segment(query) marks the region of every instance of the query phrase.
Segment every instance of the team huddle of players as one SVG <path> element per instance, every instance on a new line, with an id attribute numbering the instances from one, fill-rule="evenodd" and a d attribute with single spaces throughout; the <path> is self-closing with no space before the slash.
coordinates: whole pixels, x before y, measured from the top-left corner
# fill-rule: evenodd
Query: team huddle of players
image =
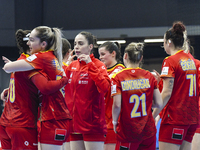
<path id="1" fill-rule="evenodd" d="M 71 52 L 71 45 L 67 40 L 62 38 L 61 30 L 57 28 L 52 28 L 45 26 L 40 26 L 35 28 L 31 31 L 27 30 L 17 30 L 16 35 L 17 46 L 20 50 L 20 56 L 17 61 L 11 61 L 5 57 L 3 57 L 5 64 L 3 68 L 5 72 L 11 73 L 9 88 L 5 89 L 1 94 L 1 99 L 5 101 L 5 105 L 4 110 L 0 119 L 0 140 L 3 149 L 10 149 L 14 150 L 29 149 L 34 150 L 38 149 L 45 150 L 115 150 L 156 150 L 156 123 L 162 117 L 159 135 L 159 150 L 180 150 L 198 149 L 198 144 L 194 142 L 199 140 L 200 127 L 199 129 L 199 80 L 200 62 L 191 56 L 185 25 L 181 22 L 174 22 L 173 26 L 164 33 L 164 49 L 169 56 L 163 60 L 161 75 L 156 70 L 154 74 L 140 67 L 143 57 L 143 43 L 130 43 L 125 49 L 123 56 L 123 66 L 121 61 L 120 45 L 116 42 L 106 42 L 98 47 L 99 59 L 94 57 L 92 53 L 96 39 L 91 33 L 84 31 L 75 36 L 74 43 L 74 50 Z"/>

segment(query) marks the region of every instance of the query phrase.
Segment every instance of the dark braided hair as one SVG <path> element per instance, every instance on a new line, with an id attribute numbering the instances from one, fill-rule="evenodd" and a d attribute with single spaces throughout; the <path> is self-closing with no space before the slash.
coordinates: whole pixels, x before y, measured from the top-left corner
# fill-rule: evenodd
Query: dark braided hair
<path id="1" fill-rule="evenodd" d="M 20 29 L 18 30 L 17 30 L 15 34 L 17 47 L 18 47 L 20 51 L 19 50 L 20 55 L 21 53 L 25 53 L 26 55 L 27 51 L 28 49 L 29 51 L 29 46 L 27 45 L 27 41 L 29 40 L 25 40 L 23 39 L 27 37 L 25 36 L 31 32 L 31 30 L 24 30 Z"/>

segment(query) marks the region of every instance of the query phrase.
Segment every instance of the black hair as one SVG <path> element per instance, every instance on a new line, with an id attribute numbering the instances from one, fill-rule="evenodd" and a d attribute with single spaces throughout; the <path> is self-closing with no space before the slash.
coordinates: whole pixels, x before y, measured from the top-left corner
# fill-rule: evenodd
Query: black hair
<path id="1" fill-rule="evenodd" d="M 108 41 L 99 46 L 99 48 L 105 47 L 106 50 L 110 52 L 108 53 L 112 53 L 114 50 L 116 53 L 116 59 L 118 63 L 120 62 L 121 58 L 121 51 L 120 53 L 121 49 L 121 45 L 117 42 L 112 42 Z"/>
<path id="2" fill-rule="evenodd" d="M 71 45 L 69 41 L 67 39 L 63 38 L 62 39 L 62 55 L 63 57 L 67 54 L 65 53 L 69 53 L 70 48 L 71 50 Z"/>
<path id="3" fill-rule="evenodd" d="M 18 47 L 20 51 L 19 52 L 20 54 L 23 53 L 27 54 L 27 50 L 29 50 L 29 46 L 27 44 L 28 39 L 26 39 L 27 37 L 26 36 L 32 31 L 30 30 L 26 30 L 18 29 L 15 34 L 17 47 Z"/>
<path id="4" fill-rule="evenodd" d="M 169 39 L 172 41 L 175 47 L 182 47 L 184 46 L 185 38 L 184 36 L 186 29 L 185 25 L 182 22 L 178 21 L 176 22 L 174 22 L 172 28 L 170 28 L 167 32 L 166 30 L 165 36 L 165 40 L 166 40 L 165 42 Z"/>

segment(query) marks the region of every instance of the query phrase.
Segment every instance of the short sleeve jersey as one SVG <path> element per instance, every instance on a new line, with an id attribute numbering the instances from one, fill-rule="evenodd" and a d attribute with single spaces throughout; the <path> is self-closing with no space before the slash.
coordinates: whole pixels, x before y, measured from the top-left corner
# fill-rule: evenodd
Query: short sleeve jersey
<path id="1" fill-rule="evenodd" d="M 153 136 L 156 134 L 156 129 L 154 120 L 152 116 L 152 112 L 151 110 L 153 99 L 153 95 L 154 89 L 157 89 L 157 82 L 153 75 L 148 71 L 144 70 L 140 68 L 126 68 L 119 72 L 115 75 L 113 75 L 111 85 L 112 85 L 111 90 L 112 97 L 116 95 L 121 94 L 122 99 L 121 100 L 121 110 L 118 122 L 119 122 L 118 126 L 117 127 L 117 140 L 121 141 L 122 142 L 138 142 L 144 140 Z"/>
<path id="2" fill-rule="evenodd" d="M 39 101 L 38 96 L 38 90 L 35 85 L 34 85 L 30 79 L 36 72 L 34 71 L 28 71 L 24 72 L 17 72 L 11 73 L 9 89 L 7 100 L 5 103 L 4 111 L 3 112 L 0 120 L 0 124 L 4 126 L 23 127 L 36 128 L 36 125 Z M 26 56 L 23 52 L 18 60 L 27 58 L 26 57 Z"/>
<path id="3" fill-rule="evenodd" d="M 162 66 L 161 78 L 169 77 L 173 77 L 174 79 L 174 83 L 172 93 L 170 98 L 167 104 L 166 104 L 162 119 L 162 123 L 169 124 L 185 125 L 196 124 L 198 123 L 199 112 L 198 105 L 198 90 L 197 85 L 198 87 L 197 78 L 197 73 L 195 64 L 193 58 L 182 50 L 180 50 L 175 54 L 164 59 Z"/>
<path id="4" fill-rule="evenodd" d="M 48 95 L 42 95 L 42 100 L 41 115 L 41 119 L 42 121 L 54 119 L 58 120 L 63 119 L 71 118 L 71 117 L 66 104 L 64 100 L 64 88 L 63 88 L 58 91 L 52 94 Z M 62 76 L 62 72 L 57 59 L 54 54 L 52 50 L 51 50 L 44 52 L 40 52 L 32 55 L 25 60 L 31 65 L 39 72 L 45 76 L 50 80 L 59 80 Z"/>
<path id="5" fill-rule="evenodd" d="M 113 129 L 112 118 L 112 112 L 113 98 L 111 96 L 111 88 L 109 88 L 109 89 L 105 96 L 105 115 L 107 127 L 107 129 Z M 116 64 L 116 65 L 110 68 L 107 68 L 107 72 L 109 76 L 110 75 L 114 73 L 116 73 L 125 68 L 125 66 L 121 64 Z"/>

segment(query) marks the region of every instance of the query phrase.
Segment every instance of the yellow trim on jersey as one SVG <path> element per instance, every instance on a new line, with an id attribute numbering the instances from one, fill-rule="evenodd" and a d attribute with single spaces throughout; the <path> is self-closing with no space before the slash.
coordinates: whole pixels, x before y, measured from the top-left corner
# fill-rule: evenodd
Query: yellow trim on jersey
<path id="1" fill-rule="evenodd" d="M 69 66 L 64 62 L 62 62 L 64 66 Z"/>
<path id="2" fill-rule="evenodd" d="M 39 74 L 39 72 L 36 72 L 32 73 L 29 77 L 29 79 L 33 77 L 34 75 Z"/>
<path id="3" fill-rule="evenodd" d="M 126 67 L 122 64 L 118 64 L 113 67 L 109 69 L 107 69 L 107 71 L 111 71 L 115 69 L 117 65 L 118 66 L 121 66 L 125 68 Z"/>
<path id="4" fill-rule="evenodd" d="M 26 58 L 30 56 L 29 54 L 21 53 L 26 56 Z"/>
<path id="5" fill-rule="evenodd" d="M 39 52 L 43 53 L 51 51 L 55 51 L 51 49 L 49 50 L 43 51 L 39 51 Z"/>

